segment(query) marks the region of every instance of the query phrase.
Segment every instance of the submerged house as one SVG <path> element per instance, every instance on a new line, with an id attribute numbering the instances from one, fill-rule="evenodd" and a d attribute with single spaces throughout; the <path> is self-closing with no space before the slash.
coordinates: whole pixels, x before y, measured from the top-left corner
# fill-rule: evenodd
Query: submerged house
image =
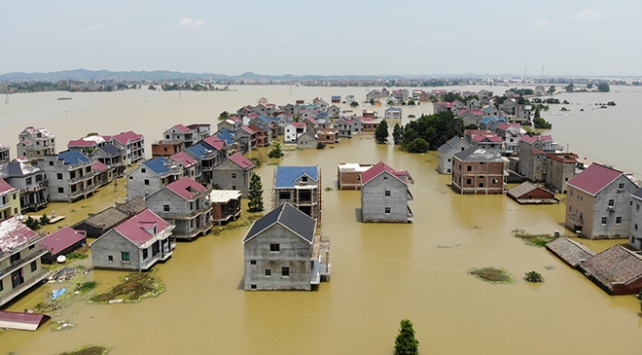
<path id="1" fill-rule="evenodd" d="M 452 174 L 452 155 L 456 153 L 461 152 L 473 146 L 461 137 L 455 136 L 449 140 L 444 144 L 438 148 L 438 172 L 441 174 Z"/>
<path id="2" fill-rule="evenodd" d="M 209 197 L 212 209 L 212 220 L 215 225 L 222 225 L 228 222 L 237 220 L 241 214 L 241 192 L 237 190 L 211 190 Z"/>
<path id="3" fill-rule="evenodd" d="M 91 243 L 92 253 L 92 263 L 95 268 L 146 271 L 159 261 L 165 261 L 172 255 L 175 245 L 172 233 L 174 225 L 167 222 L 151 211 L 145 209 L 107 232 Z"/>
<path id="4" fill-rule="evenodd" d="M 508 196 L 521 204 L 549 204 L 558 203 L 559 201 L 551 191 L 549 191 L 542 187 L 529 182 L 525 182 L 507 191 Z"/>
<path id="5" fill-rule="evenodd" d="M 452 177 L 451 178 L 452 188 L 457 192 L 463 194 L 504 194 L 504 162 L 501 157 L 499 150 L 494 149 L 488 150 L 474 146 L 453 155 Z"/>
<path id="6" fill-rule="evenodd" d="M 49 197 L 49 201 L 72 202 L 82 198 L 87 198 L 93 195 L 96 189 L 95 177 L 96 173 L 92 167 L 92 161 L 81 152 L 74 150 L 68 150 L 55 155 L 46 155 L 38 160 L 38 166 L 47 176 Z"/>
<path id="7" fill-rule="evenodd" d="M 375 164 L 369 163 L 339 163 L 337 167 L 338 185 L 338 190 L 361 190 L 361 174 L 371 168 Z"/>
<path id="8" fill-rule="evenodd" d="M 614 295 L 637 294 L 642 290 L 642 255 L 616 244 L 612 247 L 598 254 L 579 265 L 579 270 L 609 294 Z"/>
<path id="9" fill-rule="evenodd" d="M 414 198 L 407 187 L 415 182 L 407 171 L 396 171 L 383 162 L 379 162 L 361 174 L 361 212 L 363 222 L 404 223 L 412 222 L 414 218 L 412 211 L 409 206 L 409 202 Z"/>
<path id="10" fill-rule="evenodd" d="M 110 207 L 94 214 L 88 214 L 87 218 L 77 223 L 70 228 L 83 233 L 89 238 L 98 238 L 112 228 L 132 216 L 146 209 L 146 205 L 144 199 L 141 197 L 137 197 L 125 203 Z"/>
<path id="11" fill-rule="evenodd" d="M 313 219 L 289 203 L 284 203 L 254 222 L 243 239 L 245 272 L 244 277 L 244 290 L 311 290 L 314 285 L 318 285 L 323 280 L 328 280 L 331 270 L 329 254 L 330 250 L 330 242 L 316 233 L 317 222 Z"/>
<path id="12" fill-rule="evenodd" d="M 309 216 L 319 221 L 321 214 L 321 179 L 320 168 L 317 166 L 278 166 L 275 172 L 273 198 L 273 206 L 276 207 L 284 203 L 289 203 Z"/>
<path id="13" fill-rule="evenodd" d="M 42 268 L 40 258 L 48 252 L 39 245 L 44 236 L 37 234 L 26 226 L 18 218 L 14 217 L 7 220 L 0 222 L 0 306 L 4 305 L 26 291 L 46 278 L 49 273 Z"/>
<path id="14" fill-rule="evenodd" d="M 45 237 L 41 242 L 42 247 L 48 252 L 42 258 L 42 262 L 51 264 L 55 262 L 58 256 L 64 256 L 84 246 L 86 242 L 86 232 L 75 230 L 69 227 L 64 227 Z"/>
<path id="15" fill-rule="evenodd" d="M 46 207 L 49 201 L 48 186 L 47 178 L 44 172 L 37 167 L 15 160 L 7 163 L 0 164 L 0 178 L 4 179 L 7 183 L 17 190 L 19 194 L 20 206 L 20 213 L 34 212 Z"/>
<path id="16" fill-rule="evenodd" d="M 18 135 L 17 156 L 31 160 L 43 157 L 46 155 L 51 155 L 55 154 L 55 136 L 45 128 L 36 128 L 32 126 L 26 128 Z"/>
<path id="17" fill-rule="evenodd" d="M 249 190 L 250 181 L 255 165 L 251 160 L 240 154 L 236 153 L 213 168 L 212 175 L 212 182 L 218 189 L 231 190 L 240 190 L 242 195 L 246 197 Z"/>
<path id="18" fill-rule="evenodd" d="M 141 197 L 145 198 L 158 190 L 183 176 L 184 171 L 181 164 L 164 157 L 159 157 L 142 163 L 127 175 L 127 202 L 137 197 Z"/>

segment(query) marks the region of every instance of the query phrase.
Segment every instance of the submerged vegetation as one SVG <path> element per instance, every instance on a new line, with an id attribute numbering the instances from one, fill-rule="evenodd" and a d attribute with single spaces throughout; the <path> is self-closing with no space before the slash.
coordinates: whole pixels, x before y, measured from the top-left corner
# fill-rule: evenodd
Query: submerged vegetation
<path id="1" fill-rule="evenodd" d="M 539 273 L 535 271 L 530 271 L 525 274 L 525 278 L 524 279 L 529 282 L 538 283 L 544 282 L 544 280 L 543 276 Z"/>
<path id="2" fill-rule="evenodd" d="M 92 346 L 84 346 L 80 348 L 74 350 L 70 352 L 65 352 L 58 354 L 61 355 L 104 355 L 109 353 L 111 349 L 101 346 L 96 346 L 90 345 Z"/>
<path id="3" fill-rule="evenodd" d="M 510 284 L 515 282 L 514 277 L 506 270 L 502 268 L 486 267 L 480 269 L 475 268 L 468 270 L 468 273 L 473 275 L 479 279 L 494 284 Z"/>
<path id="4" fill-rule="evenodd" d="M 97 303 L 106 303 L 113 301 L 121 300 L 125 302 L 138 302 L 147 297 L 154 297 L 165 291 L 164 287 L 161 283 L 159 278 L 155 276 L 154 271 L 150 272 L 138 272 L 132 273 L 123 278 L 121 283 L 112 288 L 108 292 L 97 295 L 90 298 L 90 301 Z"/>
<path id="5" fill-rule="evenodd" d="M 531 246 L 544 247 L 549 243 L 557 239 L 557 237 L 549 234 L 528 234 L 525 230 L 517 228 L 511 231 L 514 237 L 521 239 L 527 244 Z"/>

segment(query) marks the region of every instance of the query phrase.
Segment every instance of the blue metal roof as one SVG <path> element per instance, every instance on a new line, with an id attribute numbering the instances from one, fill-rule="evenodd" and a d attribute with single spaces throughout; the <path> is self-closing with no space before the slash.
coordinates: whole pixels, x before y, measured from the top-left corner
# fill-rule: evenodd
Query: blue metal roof
<path id="1" fill-rule="evenodd" d="M 276 178 L 275 187 L 280 188 L 295 187 L 295 181 L 304 174 L 308 176 L 312 179 L 318 182 L 318 166 L 278 166 L 276 172 Z"/>
<path id="2" fill-rule="evenodd" d="M 159 157 L 145 162 L 143 164 L 153 171 L 158 175 L 162 175 L 170 171 L 170 167 L 171 163 L 170 162 L 167 158 L 163 157 Z"/>
<path id="3" fill-rule="evenodd" d="M 90 162 L 90 159 L 83 154 L 79 151 L 75 150 L 70 150 L 62 152 L 58 153 L 58 160 L 63 160 L 65 164 L 68 164 L 73 166 L 81 164 Z"/>
<path id="4" fill-rule="evenodd" d="M 111 144 L 97 148 L 107 153 L 113 156 L 113 155 L 117 155 L 121 154 L 121 151 L 115 146 Z"/>
<path id="5" fill-rule="evenodd" d="M 234 138 L 234 132 L 226 128 L 224 128 L 215 133 L 215 134 L 218 138 L 226 142 L 227 145 L 231 145 L 235 143 Z"/>
<path id="6" fill-rule="evenodd" d="M 187 148 L 188 153 L 189 152 L 198 159 L 201 159 L 210 155 L 211 155 L 213 151 L 211 146 L 210 146 L 202 141 L 198 143 Z"/>

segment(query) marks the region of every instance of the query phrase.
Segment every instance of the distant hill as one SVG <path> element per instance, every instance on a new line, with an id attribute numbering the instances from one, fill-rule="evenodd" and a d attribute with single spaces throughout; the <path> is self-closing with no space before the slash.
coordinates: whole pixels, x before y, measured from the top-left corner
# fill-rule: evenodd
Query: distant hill
<path id="1" fill-rule="evenodd" d="M 293 81 L 316 80 L 361 80 L 366 79 L 419 78 L 480 78 L 501 76 L 506 77 L 514 77 L 510 74 L 492 75 L 487 74 L 483 75 L 470 74 L 458 75 L 439 74 L 425 75 L 313 75 L 297 76 L 289 74 L 283 75 L 263 75 L 247 72 L 240 75 L 232 76 L 222 74 L 204 73 L 187 73 L 161 70 L 153 71 L 122 71 L 114 72 L 106 70 L 96 71 L 81 69 L 44 73 L 29 73 L 17 72 L 0 74 L 0 81 L 20 82 L 29 81 L 42 81 L 53 82 L 61 80 L 76 80 L 80 81 L 95 80 L 136 81 L 146 80 L 155 81 L 213 80 L 246 81 Z"/>

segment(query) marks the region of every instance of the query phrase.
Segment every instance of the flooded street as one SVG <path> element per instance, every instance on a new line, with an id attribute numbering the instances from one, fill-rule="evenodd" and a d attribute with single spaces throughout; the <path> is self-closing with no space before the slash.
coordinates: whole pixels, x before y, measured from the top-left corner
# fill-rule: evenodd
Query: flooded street
<path id="1" fill-rule="evenodd" d="M 80 302 L 52 313 L 53 320 L 70 320 L 77 328 L 54 333 L 47 325 L 35 332 L 8 331 L 0 334 L 0 354 L 54 354 L 89 344 L 111 347 L 114 354 L 391 354 L 401 318 L 412 320 L 421 353 L 444 354 L 639 354 L 642 325 L 639 302 L 632 296 L 611 297 L 544 249 L 528 246 L 510 233 L 518 227 L 532 233 L 563 232 L 565 205 L 522 206 L 505 196 L 458 196 L 448 187 L 450 176 L 436 174 L 436 152 L 416 156 L 399 151 L 392 145 L 376 145 L 371 136 L 361 136 L 322 150 L 288 151 L 281 165 L 320 165 L 324 190 L 322 233 L 332 237 L 332 278 L 312 292 L 243 292 L 243 229 L 231 230 L 219 236 L 209 235 L 188 243 L 179 243 L 171 259 L 154 267 L 167 290 L 158 297 L 131 304 L 94 305 Z M 177 123 L 213 123 L 221 110 L 233 111 L 264 96 L 278 105 L 299 98 L 311 101 L 316 95 L 328 100 L 331 94 L 354 94 L 363 100 L 367 88 L 297 88 L 279 87 L 240 87 L 236 92 L 170 93 L 140 91 L 107 93 L 54 93 L 11 95 L 10 104 L 0 108 L 0 143 L 15 147 L 18 132 L 28 125 L 45 126 L 56 135 L 58 151 L 64 150 L 66 142 L 92 131 L 109 134 L 131 129 L 146 136 L 146 150 L 162 131 Z M 414 179 L 412 209 L 416 218 L 413 224 L 364 224 L 356 222 L 360 201 L 360 191 L 338 191 L 334 184 L 338 162 L 377 162 L 381 160 L 399 170 L 408 170 Z M 553 122 L 552 137 L 588 159 L 604 161 L 608 150 L 593 147 L 594 133 L 574 134 L 583 127 L 596 127 L 603 118 L 589 109 L 583 117 L 574 107 L 571 116 L 542 115 Z M 68 216 L 61 224 L 70 224 L 113 203 L 112 199 L 122 201 L 124 190 L 108 184 L 95 196 L 72 205 L 50 204 L 45 211 Z M 611 126 L 602 128 L 609 147 L 621 141 L 631 149 L 607 162 L 642 177 L 642 162 L 633 159 L 634 141 L 611 135 Z M 490 285 L 466 273 L 467 269 L 486 266 L 505 267 L 518 281 L 510 285 Z M 640 94 L 627 87 L 626 94 L 609 93 L 618 104 L 612 121 L 628 120 L 633 128 L 638 124 L 628 112 L 636 112 Z M 51 283 L 30 292 L 6 309 L 19 312 L 43 301 L 47 291 L 60 286 Z M 125 272 L 95 271 L 86 276 L 99 282 L 99 292 L 113 286 Z M 262 178 L 266 210 L 271 210 L 270 196 L 275 165 L 264 164 L 258 171 Z M 546 280 L 543 284 L 530 284 L 522 279 L 525 272 L 538 270 Z M 404 109 L 404 116 L 432 112 L 430 104 Z M 589 105 L 593 97 L 579 94 L 560 96 L 560 100 L 579 98 Z M 611 244 L 581 241 L 597 251 Z M 57 102 L 57 96 L 72 96 L 73 100 Z M 625 106 L 624 94 L 633 107 Z"/>

